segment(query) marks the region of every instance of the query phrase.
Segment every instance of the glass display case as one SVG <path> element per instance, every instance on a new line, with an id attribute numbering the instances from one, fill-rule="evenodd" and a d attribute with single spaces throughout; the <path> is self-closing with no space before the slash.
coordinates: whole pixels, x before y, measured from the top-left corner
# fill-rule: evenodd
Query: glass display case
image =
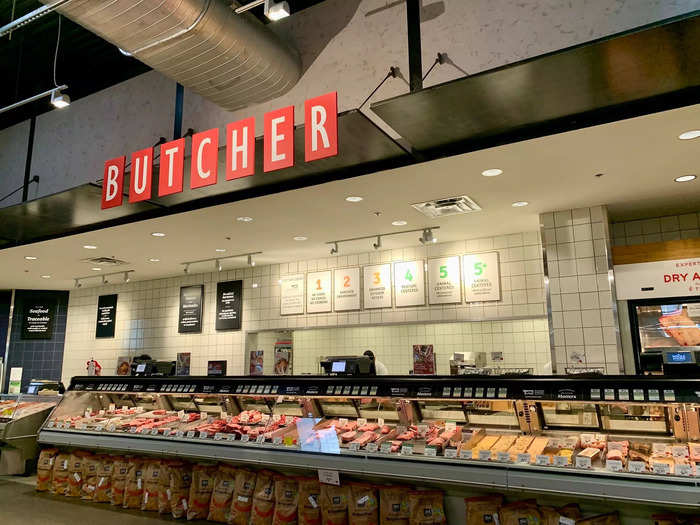
<path id="1" fill-rule="evenodd" d="M 181 456 L 303 468 L 327 468 L 387 477 L 428 479 L 445 482 L 551 492 L 574 492 L 613 499 L 700 505 L 700 480 L 697 469 L 700 458 L 700 379 L 612 376 L 591 378 L 545 377 L 302 377 L 146 378 L 142 377 L 76 377 L 41 431 L 40 442 L 93 449 Z"/>

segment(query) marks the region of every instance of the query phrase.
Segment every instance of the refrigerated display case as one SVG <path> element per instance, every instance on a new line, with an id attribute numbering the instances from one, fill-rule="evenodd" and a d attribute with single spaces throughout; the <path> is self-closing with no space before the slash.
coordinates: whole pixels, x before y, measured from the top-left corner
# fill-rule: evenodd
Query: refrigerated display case
<path id="1" fill-rule="evenodd" d="M 544 377 L 340 377 L 190 377 L 186 378 L 76 377 L 40 432 L 40 442 L 65 447 L 219 460 L 302 469 L 331 469 L 370 476 L 502 489 L 587 496 L 688 507 L 700 506 L 700 479 L 696 470 L 700 461 L 700 380 L 651 377 L 610 376 L 593 378 Z"/>

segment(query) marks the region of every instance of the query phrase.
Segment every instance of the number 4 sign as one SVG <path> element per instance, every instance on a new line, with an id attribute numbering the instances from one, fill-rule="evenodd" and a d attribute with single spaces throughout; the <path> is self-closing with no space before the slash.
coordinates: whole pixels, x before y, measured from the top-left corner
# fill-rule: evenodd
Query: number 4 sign
<path id="1" fill-rule="evenodd" d="M 334 270 L 334 311 L 341 311 L 360 310 L 360 268 L 345 268 Z"/>

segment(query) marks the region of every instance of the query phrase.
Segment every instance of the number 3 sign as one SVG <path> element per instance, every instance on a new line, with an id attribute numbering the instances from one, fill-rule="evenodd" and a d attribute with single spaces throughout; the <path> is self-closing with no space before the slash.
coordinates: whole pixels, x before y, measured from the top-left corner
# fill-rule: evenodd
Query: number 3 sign
<path id="1" fill-rule="evenodd" d="M 345 268 L 334 270 L 334 311 L 341 311 L 360 310 L 360 268 Z"/>

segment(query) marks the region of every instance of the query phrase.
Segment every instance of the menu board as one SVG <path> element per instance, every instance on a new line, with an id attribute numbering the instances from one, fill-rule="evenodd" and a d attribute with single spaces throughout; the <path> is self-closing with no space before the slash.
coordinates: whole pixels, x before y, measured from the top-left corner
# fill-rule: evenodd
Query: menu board
<path id="1" fill-rule="evenodd" d="M 322 313 L 331 311 L 331 271 L 311 272 L 307 274 L 307 313 Z"/>
<path id="2" fill-rule="evenodd" d="M 242 292 L 243 284 L 241 280 L 217 283 L 216 306 L 216 322 L 215 326 L 216 330 L 241 330 L 241 324 Z"/>
<path id="3" fill-rule="evenodd" d="M 21 338 L 24 339 L 51 339 L 53 335 L 53 327 L 58 304 L 56 297 L 48 296 L 43 297 L 29 297 L 25 303 L 23 312 Z"/>
<path id="4" fill-rule="evenodd" d="M 451 257 L 443 257 L 428 260 L 428 294 L 429 304 L 442 304 L 461 303 L 461 285 L 460 256 L 453 256 Z"/>
<path id="5" fill-rule="evenodd" d="M 421 306 L 425 304 L 425 293 L 424 278 L 425 274 L 424 267 L 424 262 L 422 261 L 398 262 L 394 264 L 394 276 L 396 303 L 396 307 L 417 306 Z"/>
<path id="6" fill-rule="evenodd" d="M 194 285 L 190 286 L 181 287 L 180 292 L 180 302 L 178 328 L 178 333 L 201 333 L 202 329 L 202 312 L 204 285 Z"/>
<path id="7" fill-rule="evenodd" d="M 117 304 L 118 294 L 112 294 L 110 295 L 103 295 L 98 297 L 97 313 L 96 338 L 112 338 L 115 334 Z"/>
<path id="8" fill-rule="evenodd" d="M 413 345 L 413 371 L 414 375 L 435 375 L 435 356 L 433 346 L 432 344 L 428 345 Z"/>
<path id="9" fill-rule="evenodd" d="M 463 260 L 465 287 L 465 300 L 468 302 L 491 301 L 497 301 L 501 299 L 500 277 L 499 264 L 499 256 L 498 252 L 483 253 L 464 255 Z"/>
<path id="10" fill-rule="evenodd" d="M 304 314 L 304 274 L 297 274 L 281 277 L 281 315 L 300 314 Z"/>
<path id="11" fill-rule="evenodd" d="M 365 309 L 388 308 L 392 307 L 391 274 L 391 264 L 381 264 L 379 265 L 365 266 L 363 269 L 363 300 Z"/>
<path id="12" fill-rule="evenodd" d="M 360 310 L 360 269 L 356 267 L 354 268 L 334 269 L 334 307 L 335 311 L 339 311 Z"/>

